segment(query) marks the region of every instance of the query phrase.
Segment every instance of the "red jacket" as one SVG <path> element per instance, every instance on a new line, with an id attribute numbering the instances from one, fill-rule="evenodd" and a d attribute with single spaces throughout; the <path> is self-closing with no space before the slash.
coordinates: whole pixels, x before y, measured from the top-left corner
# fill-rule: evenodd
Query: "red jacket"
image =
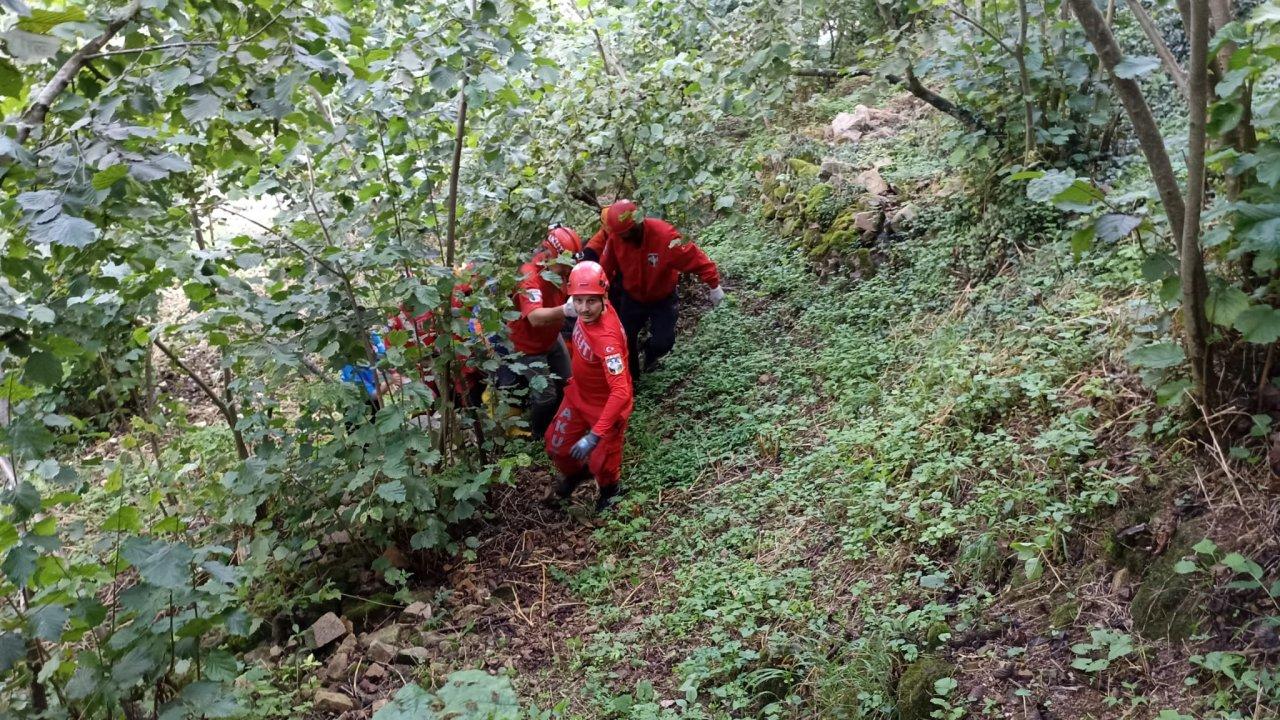
<path id="1" fill-rule="evenodd" d="M 559 286 L 543 277 L 542 273 L 548 269 L 543 264 L 548 257 L 541 253 L 520 267 L 522 278 L 512 296 L 514 307 L 521 316 L 508 324 L 510 338 L 517 351 L 529 355 L 538 355 L 546 353 L 554 346 L 561 329 L 561 325 L 553 324 L 536 327 L 529 322 L 528 316 L 534 309 L 553 308 L 564 304 L 567 299 Z"/>
<path id="2" fill-rule="evenodd" d="M 675 291 L 681 273 L 696 273 L 704 283 L 713 288 L 720 284 L 717 266 L 697 245 L 684 241 L 680 233 L 670 224 L 659 219 L 647 218 L 643 221 L 643 237 L 640 243 L 634 244 L 606 234 L 603 228 L 594 235 L 587 245 L 599 254 L 601 264 L 610 278 L 617 272 L 621 272 L 622 286 L 628 296 L 639 302 L 655 302 L 667 298 Z"/>
<path id="3" fill-rule="evenodd" d="M 570 345 L 572 373 L 566 392 L 567 399 L 582 409 L 585 414 L 599 413 L 591 431 L 603 438 L 621 421 L 629 417 L 633 408 L 633 390 L 628 365 L 628 354 L 625 334 L 614 309 L 607 303 L 598 321 L 588 323 L 578 318 Z"/>

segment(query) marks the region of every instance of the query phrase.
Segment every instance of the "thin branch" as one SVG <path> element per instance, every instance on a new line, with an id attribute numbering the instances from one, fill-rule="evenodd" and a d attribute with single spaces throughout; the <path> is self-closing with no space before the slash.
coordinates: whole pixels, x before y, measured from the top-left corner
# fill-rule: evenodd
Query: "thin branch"
<path id="1" fill-rule="evenodd" d="M 196 47 L 220 46 L 223 41 L 183 41 L 132 48 L 125 48 L 98 52 L 88 55 L 90 59 L 129 54 L 138 54 L 163 50 Z M 284 9 L 274 15 L 257 30 L 245 37 L 231 42 L 227 44 L 228 49 L 235 48 L 251 41 L 277 22 L 280 17 L 293 3 L 289 3 Z"/>
<path id="2" fill-rule="evenodd" d="M 1152 44 L 1166 71 L 1184 99 L 1189 101 L 1189 95 L 1187 75 L 1172 53 L 1156 25 L 1139 0 L 1127 0 L 1128 5 L 1135 18 Z"/>
<path id="3" fill-rule="evenodd" d="M 153 339 L 154 345 L 163 353 L 193 381 L 219 411 L 231 428 L 235 439 L 238 453 L 242 461 L 250 456 L 242 435 L 236 427 L 238 420 L 234 411 L 222 400 L 217 392 L 193 369 L 182 360 L 180 356 L 162 341 L 158 339 Z"/>
<path id="4" fill-rule="evenodd" d="M 89 59 L 141 12 L 141 0 L 134 0 L 121 15 L 110 21 L 100 35 L 90 40 L 69 57 L 45 86 L 36 96 L 19 121 L 16 140 L 20 144 L 24 143 L 34 129 L 42 125 L 49 110 L 56 99 L 66 88 Z"/>
<path id="5" fill-rule="evenodd" d="M 981 24 L 964 13 L 952 7 L 946 8 L 958 18 L 968 23 L 974 27 L 994 41 L 1012 56 L 1017 57 L 1019 53 L 1011 46 L 993 32 Z"/>

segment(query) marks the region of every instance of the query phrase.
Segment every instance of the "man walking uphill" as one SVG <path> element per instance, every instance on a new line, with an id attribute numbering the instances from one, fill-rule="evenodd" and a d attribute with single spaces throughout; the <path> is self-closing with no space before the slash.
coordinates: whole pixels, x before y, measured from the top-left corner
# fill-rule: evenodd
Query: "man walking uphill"
<path id="1" fill-rule="evenodd" d="M 625 431 L 633 406 L 633 394 L 628 366 L 626 337 L 614 310 L 607 300 L 608 282 L 601 266 L 595 262 L 585 261 L 577 264 L 570 274 L 566 289 L 578 318 L 571 341 L 572 375 L 563 399 L 545 436 L 546 450 L 561 474 L 554 491 L 561 498 L 568 498 L 580 483 L 593 474 L 598 488 L 597 512 L 609 508 L 617 495 Z"/>
<path id="2" fill-rule="evenodd" d="M 521 316 L 507 324 L 513 348 L 524 356 L 518 361 L 525 367 L 518 372 L 504 363 L 499 369 L 499 383 L 505 388 L 527 385 L 530 429 L 535 438 L 544 434 L 556 410 L 559 399 L 557 380 L 564 381 L 570 376 L 570 359 L 560 332 L 565 322 L 567 297 L 561 286 L 568 278 L 573 259 L 581 250 L 581 240 L 574 231 L 557 223 L 551 226 L 537 255 L 520 267 L 521 279 L 513 295 L 514 306 Z M 544 270 L 560 277 L 561 285 L 544 276 Z M 543 382 L 534 382 L 537 377 L 543 377 Z"/>
<path id="3" fill-rule="evenodd" d="M 696 245 L 684 240 L 676 228 L 663 220 L 642 217 L 634 203 L 628 200 L 620 200 L 602 209 L 602 229 L 590 239 L 585 256 L 597 255 L 608 277 L 621 275 L 621 292 L 618 311 L 630 348 L 631 372 L 650 371 L 661 357 L 670 351 L 674 345 L 678 311 L 677 284 L 682 273 L 696 274 L 709 288 L 712 305 L 717 305 L 725 298 L 716 264 Z M 639 364 L 638 336 L 647 323 L 650 334 L 644 349 L 644 364 Z"/>

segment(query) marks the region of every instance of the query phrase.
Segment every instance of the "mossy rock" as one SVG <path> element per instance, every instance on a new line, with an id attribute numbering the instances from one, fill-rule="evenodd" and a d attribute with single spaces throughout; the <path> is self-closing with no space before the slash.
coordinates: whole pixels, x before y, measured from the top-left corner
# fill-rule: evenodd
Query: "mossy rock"
<path id="1" fill-rule="evenodd" d="M 952 630 L 948 623 L 942 621 L 938 621 L 931 624 L 928 628 L 925 635 L 925 645 L 931 649 L 936 649 L 942 646 L 943 642 L 942 636 L 951 634 Z"/>
<path id="2" fill-rule="evenodd" d="M 811 247 L 820 244 L 822 236 L 820 232 L 817 228 L 810 226 L 803 231 L 804 244 Z"/>
<path id="3" fill-rule="evenodd" d="M 1185 640 L 1197 632 L 1204 618 L 1203 607 L 1207 592 L 1200 573 L 1178 574 L 1174 567 L 1185 556 L 1194 553 L 1192 546 L 1204 537 L 1203 526 L 1199 521 L 1182 525 L 1175 534 L 1167 550 L 1146 569 L 1135 591 L 1130 607 L 1134 630 L 1145 639 L 1167 639 L 1175 642 Z"/>
<path id="4" fill-rule="evenodd" d="M 840 249 L 852 247 L 858 242 L 859 234 L 848 230 L 832 230 L 823 235 L 822 242 L 830 248 L 836 249 Z"/>
<path id="5" fill-rule="evenodd" d="M 790 237 L 795 235 L 799 229 L 800 225 L 800 219 L 795 217 L 787 217 L 783 222 L 780 232 L 781 235 L 785 237 Z"/>
<path id="6" fill-rule="evenodd" d="M 935 707 L 931 702 L 934 695 L 934 684 L 939 680 L 953 675 L 956 669 L 954 665 L 936 656 L 925 655 L 904 669 L 898 683 L 896 695 L 898 715 L 899 720 L 927 720 Z"/>
<path id="7" fill-rule="evenodd" d="M 806 194 L 804 204 L 804 212 L 806 217 L 813 218 L 817 216 L 820 212 L 822 203 L 833 195 L 835 189 L 827 183 L 819 183 L 810 188 Z"/>
<path id="8" fill-rule="evenodd" d="M 784 201 L 791 189 L 786 183 L 780 183 L 769 191 L 769 196 L 778 201 Z"/>
<path id="9" fill-rule="evenodd" d="M 816 260 L 821 258 L 830 252 L 830 246 L 824 241 L 822 241 L 812 247 L 808 252 L 809 257 Z"/>
<path id="10" fill-rule="evenodd" d="M 820 171 L 820 167 L 803 159 L 793 157 L 788 159 L 787 163 L 793 173 L 798 177 L 803 179 L 812 180 L 816 179 Z"/>

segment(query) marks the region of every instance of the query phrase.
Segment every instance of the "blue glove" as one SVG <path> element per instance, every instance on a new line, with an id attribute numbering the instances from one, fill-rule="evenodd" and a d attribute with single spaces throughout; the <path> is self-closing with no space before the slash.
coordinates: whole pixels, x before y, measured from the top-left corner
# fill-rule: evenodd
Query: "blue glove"
<path id="1" fill-rule="evenodd" d="M 571 456 L 580 461 L 585 460 L 596 447 L 600 439 L 594 432 L 588 432 L 571 448 Z"/>

